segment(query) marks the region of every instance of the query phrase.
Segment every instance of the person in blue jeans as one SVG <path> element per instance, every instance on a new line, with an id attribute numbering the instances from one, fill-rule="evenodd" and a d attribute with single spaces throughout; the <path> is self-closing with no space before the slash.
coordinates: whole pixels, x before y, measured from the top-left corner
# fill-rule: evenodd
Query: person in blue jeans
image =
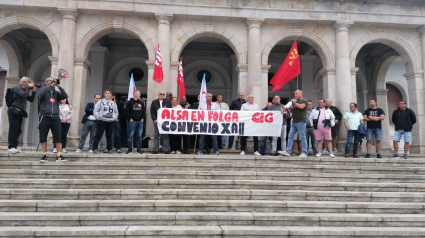
<path id="1" fill-rule="evenodd" d="M 121 125 L 120 123 L 123 119 L 124 121 L 124 108 L 122 103 L 118 100 L 117 101 L 116 95 L 114 92 L 112 98 L 115 102 L 117 106 L 119 114 L 118 118 L 114 121 L 115 140 L 115 144 L 116 150 L 117 153 L 121 153 Z"/>
<path id="2" fill-rule="evenodd" d="M 364 119 L 367 123 L 367 153 L 365 157 L 366 158 L 370 158 L 370 152 L 372 144 L 373 137 L 375 137 L 377 158 L 383 158 L 380 154 L 381 149 L 382 131 L 382 127 L 381 123 L 385 118 L 385 114 L 383 110 L 383 109 L 377 107 L 377 102 L 373 99 L 369 101 L 370 108 L 367 109 L 363 114 Z"/>
<path id="3" fill-rule="evenodd" d="M 279 154 L 286 156 L 290 156 L 291 151 L 295 134 L 298 132 L 301 138 L 302 146 L 302 153 L 298 156 L 301 158 L 306 158 L 308 154 L 307 147 L 306 133 L 307 115 L 307 107 L 308 101 L 303 98 L 303 92 L 300 90 L 295 90 L 295 98 L 291 100 L 293 105 L 288 109 L 292 114 L 293 119 L 291 125 L 286 150 L 280 151 L 279 150 Z"/>
<path id="4" fill-rule="evenodd" d="M 399 159 L 398 153 L 399 147 L 399 143 L 401 139 L 401 136 L 404 136 L 404 151 L 403 158 L 408 159 L 407 155 L 410 147 L 410 143 L 412 138 L 411 133 L 413 126 L 417 122 L 416 117 L 414 111 L 407 107 L 406 101 L 400 99 L 398 109 L 395 110 L 392 115 L 392 121 L 395 126 L 395 131 L 393 140 L 394 154 L 389 158 L 394 159 Z"/>
<path id="5" fill-rule="evenodd" d="M 126 154 L 132 154 L 133 136 L 137 147 L 137 153 L 142 154 L 143 152 L 141 147 L 142 145 L 142 141 L 143 125 L 145 117 L 146 110 L 144 104 L 140 99 L 141 93 L 137 89 L 133 93 L 133 98 L 126 102 L 126 106 L 124 111 L 124 115 L 127 120 L 127 138 L 128 150 Z"/>
<path id="6" fill-rule="evenodd" d="M 357 109 L 357 104 L 355 103 L 350 103 L 349 108 L 350 106 L 350 111 L 345 113 L 344 118 L 343 116 L 344 121 L 344 125 L 347 130 L 347 141 L 345 149 L 345 157 L 349 157 L 350 147 L 352 141 L 354 136 L 353 154 L 353 158 L 360 158 L 357 154 L 358 144 L 358 126 L 363 123 L 363 117 L 362 113 L 358 112 Z"/>

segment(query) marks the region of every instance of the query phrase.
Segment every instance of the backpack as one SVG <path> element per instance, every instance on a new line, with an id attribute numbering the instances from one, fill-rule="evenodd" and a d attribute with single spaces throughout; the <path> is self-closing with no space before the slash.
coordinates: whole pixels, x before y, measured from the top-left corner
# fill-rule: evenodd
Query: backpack
<path id="1" fill-rule="evenodd" d="M 7 107 L 11 107 L 14 101 L 13 92 L 14 88 L 7 88 L 6 95 L 5 94 L 5 99 Z"/>

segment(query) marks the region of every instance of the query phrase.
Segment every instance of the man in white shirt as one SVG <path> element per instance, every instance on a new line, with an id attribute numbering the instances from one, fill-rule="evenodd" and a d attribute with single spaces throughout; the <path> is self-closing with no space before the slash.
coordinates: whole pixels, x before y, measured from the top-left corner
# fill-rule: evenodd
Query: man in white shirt
<path id="1" fill-rule="evenodd" d="M 259 106 L 257 106 L 259 105 L 254 103 L 254 96 L 251 94 L 249 94 L 247 103 L 246 103 L 242 105 L 240 110 L 243 111 L 259 111 L 261 110 Z M 241 151 L 240 155 L 245 155 L 246 146 L 247 142 L 247 136 L 241 136 Z M 253 137 L 254 143 L 254 155 L 258 156 L 262 155 L 258 152 L 258 137 L 256 136 Z"/>
<path id="2" fill-rule="evenodd" d="M 213 97 L 211 93 L 208 93 L 206 97 L 206 102 L 204 103 L 200 103 L 199 106 L 198 110 L 220 110 L 220 109 L 217 103 L 213 103 L 212 101 L 212 97 Z M 206 135 L 200 135 L 199 140 L 199 146 L 198 150 L 197 155 L 202 155 L 203 153 Z M 217 135 L 212 135 L 212 144 L 214 152 L 217 155 L 219 155 L 218 143 L 217 139 Z"/>
<path id="3" fill-rule="evenodd" d="M 229 110 L 229 107 L 227 103 L 223 102 L 223 96 L 222 94 L 218 94 L 216 98 L 217 99 L 216 103 L 217 103 L 220 109 L 218 110 Z M 221 141 L 220 146 L 221 149 L 226 149 L 225 144 L 226 146 L 226 137 L 224 136 L 219 136 Z"/>

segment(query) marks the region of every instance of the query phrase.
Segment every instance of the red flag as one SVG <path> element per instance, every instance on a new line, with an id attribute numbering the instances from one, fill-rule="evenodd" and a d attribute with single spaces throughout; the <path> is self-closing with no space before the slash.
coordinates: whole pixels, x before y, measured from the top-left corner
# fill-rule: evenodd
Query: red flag
<path id="1" fill-rule="evenodd" d="M 287 57 L 277 72 L 271 80 L 270 82 L 274 87 L 272 91 L 270 92 L 278 91 L 288 82 L 300 74 L 300 63 L 299 56 L 297 48 L 297 43 L 298 42 L 294 41 L 293 45 Z"/>
<path id="2" fill-rule="evenodd" d="M 153 76 L 153 80 L 157 82 L 157 83 L 161 83 L 163 79 L 163 75 L 162 64 L 161 56 L 159 44 L 158 45 L 158 46 L 156 58 L 154 72 Z"/>
<path id="3" fill-rule="evenodd" d="M 177 83 L 179 86 L 179 99 L 181 99 L 185 94 L 184 75 L 183 77 L 182 57 L 180 60 L 179 70 L 177 79 Z"/>

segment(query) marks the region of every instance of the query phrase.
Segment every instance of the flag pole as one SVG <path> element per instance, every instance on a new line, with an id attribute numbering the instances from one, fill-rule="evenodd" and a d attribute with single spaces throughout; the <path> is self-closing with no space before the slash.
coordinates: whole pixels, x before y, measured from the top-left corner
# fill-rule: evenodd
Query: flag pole
<path id="1" fill-rule="evenodd" d="M 298 74 L 297 76 L 297 90 L 299 90 L 299 86 L 298 81 L 299 83 L 298 78 Z"/>

